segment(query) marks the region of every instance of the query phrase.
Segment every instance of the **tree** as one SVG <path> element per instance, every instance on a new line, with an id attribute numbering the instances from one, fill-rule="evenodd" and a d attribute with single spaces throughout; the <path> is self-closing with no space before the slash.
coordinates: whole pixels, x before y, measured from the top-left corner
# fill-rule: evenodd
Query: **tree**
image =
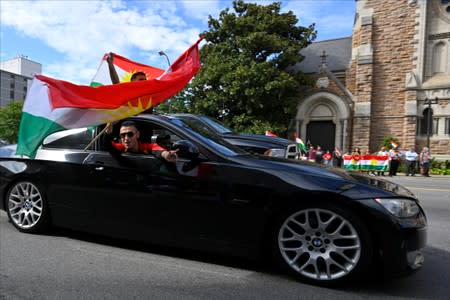
<path id="1" fill-rule="evenodd" d="M 22 111 L 23 103 L 22 101 L 10 102 L 6 107 L 0 108 L 0 139 L 4 139 L 10 143 L 17 143 L 18 132 L 21 115 Z"/>
<path id="2" fill-rule="evenodd" d="M 273 3 L 265 6 L 240 1 L 233 1 L 233 11 L 227 8 L 221 12 L 217 20 L 210 16 L 208 23 L 209 30 L 202 33 L 208 43 L 199 51 L 203 66 L 197 75 L 184 91 L 173 98 L 171 103 L 185 104 L 186 111 L 210 115 L 221 120 L 237 130 L 261 133 L 268 129 L 284 134 L 302 93 L 312 82 L 304 74 L 294 71 L 292 67 L 304 59 L 299 52 L 317 36 L 313 24 L 307 27 L 297 26 L 298 19 L 292 12 L 280 13 L 281 3 Z"/>

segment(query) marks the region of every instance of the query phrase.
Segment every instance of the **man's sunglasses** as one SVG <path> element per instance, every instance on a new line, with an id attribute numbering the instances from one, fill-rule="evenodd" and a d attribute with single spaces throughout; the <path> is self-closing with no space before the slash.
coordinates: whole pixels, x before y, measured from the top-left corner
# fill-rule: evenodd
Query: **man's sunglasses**
<path id="1" fill-rule="evenodd" d="M 134 132 L 130 131 L 128 132 L 126 132 L 120 133 L 120 137 L 123 138 L 125 138 L 126 135 L 128 137 L 131 138 L 136 134 Z"/>

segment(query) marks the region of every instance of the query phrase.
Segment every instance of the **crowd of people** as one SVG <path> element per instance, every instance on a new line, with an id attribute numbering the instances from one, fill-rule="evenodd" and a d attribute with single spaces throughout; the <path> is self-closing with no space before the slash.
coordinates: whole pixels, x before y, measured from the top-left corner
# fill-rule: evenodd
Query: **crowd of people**
<path id="1" fill-rule="evenodd" d="M 385 171 L 388 172 L 388 176 L 396 176 L 402 161 L 405 163 L 405 176 L 415 176 L 420 170 L 420 174 L 426 177 L 430 177 L 429 172 L 431 158 L 429 148 L 424 146 L 420 153 L 417 153 L 414 148 L 410 147 L 407 151 L 401 150 L 397 147 L 393 147 L 389 150 L 384 146 L 374 153 L 370 153 L 368 149 L 364 151 L 357 147 L 350 151 L 342 155 L 340 150 L 336 148 L 332 152 L 328 149 L 324 151 L 320 145 L 313 146 L 315 145 L 310 144 L 307 152 L 302 152 L 299 159 L 326 165 L 332 165 L 338 167 L 344 167 L 344 156 L 350 156 L 358 160 L 360 156 L 369 155 L 374 155 L 382 157 L 387 157 L 388 161 L 386 170 L 376 171 L 368 171 L 369 174 L 373 176 L 385 176 Z"/>
<path id="2" fill-rule="evenodd" d="M 318 145 L 315 147 L 311 144 L 307 152 L 302 152 L 299 158 L 299 159 L 303 160 L 307 160 L 311 162 L 322 163 L 326 165 L 337 165 L 339 166 L 343 163 L 340 161 L 341 157 L 341 156 L 340 152 L 336 149 L 332 152 L 328 150 L 323 151 L 320 145 Z"/>

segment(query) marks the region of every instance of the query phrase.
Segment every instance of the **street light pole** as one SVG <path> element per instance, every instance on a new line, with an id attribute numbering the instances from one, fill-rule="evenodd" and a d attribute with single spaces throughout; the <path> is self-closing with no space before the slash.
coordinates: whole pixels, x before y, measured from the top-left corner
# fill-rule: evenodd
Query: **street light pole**
<path id="1" fill-rule="evenodd" d="M 171 66 L 170 61 L 167 55 L 164 51 L 162 51 L 162 50 L 158 52 L 160 56 L 165 56 L 167 60 L 168 65 L 170 66 L 170 64 Z"/>
<path id="2" fill-rule="evenodd" d="M 431 117 L 432 119 L 431 108 L 431 104 L 437 104 L 438 102 L 438 97 L 434 98 L 436 99 L 431 99 L 425 98 L 424 103 L 426 105 L 428 105 L 427 120 L 427 148 L 430 149 L 430 137 L 431 133 L 430 131 L 432 122 Z"/>

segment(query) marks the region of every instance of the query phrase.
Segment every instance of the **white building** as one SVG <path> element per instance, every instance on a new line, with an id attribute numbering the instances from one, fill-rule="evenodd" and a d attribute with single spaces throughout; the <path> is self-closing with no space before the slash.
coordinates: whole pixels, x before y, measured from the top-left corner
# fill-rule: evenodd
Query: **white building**
<path id="1" fill-rule="evenodd" d="M 25 56 L 17 56 L 12 59 L 0 62 L 0 107 L 3 107 L 14 101 L 24 101 L 33 76 L 42 72 L 42 64 L 30 60 Z"/>

